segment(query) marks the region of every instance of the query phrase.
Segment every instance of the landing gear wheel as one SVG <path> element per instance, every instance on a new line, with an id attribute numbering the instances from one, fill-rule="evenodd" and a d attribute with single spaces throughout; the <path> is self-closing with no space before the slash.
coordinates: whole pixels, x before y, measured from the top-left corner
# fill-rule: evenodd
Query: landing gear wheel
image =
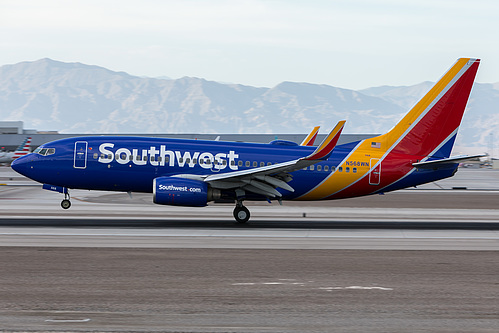
<path id="1" fill-rule="evenodd" d="M 245 223 L 249 220 L 250 216 L 250 213 L 248 209 L 244 206 L 236 206 L 233 212 L 233 215 L 235 219 L 238 223 Z"/>
<path id="2" fill-rule="evenodd" d="M 61 207 L 64 209 L 69 209 L 71 207 L 71 203 L 70 200 L 66 199 L 65 199 L 61 201 Z"/>

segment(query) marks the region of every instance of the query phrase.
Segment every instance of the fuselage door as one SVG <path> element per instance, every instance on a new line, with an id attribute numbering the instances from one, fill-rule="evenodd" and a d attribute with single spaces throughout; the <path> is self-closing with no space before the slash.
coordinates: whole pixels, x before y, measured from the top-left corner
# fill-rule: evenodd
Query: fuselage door
<path id="1" fill-rule="evenodd" d="M 87 157 L 87 152 L 88 142 L 84 141 L 77 141 L 76 143 L 75 141 L 74 158 L 74 168 L 86 169 Z"/>
<path id="2" fill-rule="evenodd" d="M 379 159 L 373 158 L 371 159 L 370 160 L 370 165 L 371 171 L 369 175 L 369 184 L 372 185 L 379 185 L 380 183 L 381 167 L 381 163 L 377 164 L 379 161 Z"/>

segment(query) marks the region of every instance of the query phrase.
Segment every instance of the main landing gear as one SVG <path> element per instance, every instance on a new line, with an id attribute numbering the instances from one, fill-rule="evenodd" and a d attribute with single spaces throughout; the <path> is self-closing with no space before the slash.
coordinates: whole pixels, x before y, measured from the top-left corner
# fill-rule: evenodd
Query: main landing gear
<path id="1" fill-rule="evenodd" d="M 66 192 L 65 195 L 65 199 L 61 201 L 61 207 L 64 209 L 69 209 L 71 206 L 71 204 L 69 192 Z"/>
<path id="2" fill-rule="evenodd" d="M 250 216 L 250 213 L 248 209 L 244 206 L 243 207 L 242 201 L 238 201 L 235 208 L 234 207 L 233 215 L 237 223 L 245 223 L 249 220 Z"/>

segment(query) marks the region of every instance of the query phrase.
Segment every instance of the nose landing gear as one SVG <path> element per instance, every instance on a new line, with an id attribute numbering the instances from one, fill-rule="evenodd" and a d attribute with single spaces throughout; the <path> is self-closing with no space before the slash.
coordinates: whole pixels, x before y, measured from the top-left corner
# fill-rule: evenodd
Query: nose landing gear
<path id="1" fill-rule="evenodd" d="M 70 196 L 68 191 L 66 191 L 65 195 L 65 199 L 61 201 L 61 207 L 64 209 L 69 209 L 71 206 Z"/>
<path id="2" fill-rule="evenodd" d="M 65 187 L 47 184 L 42 184 L 42 189 L 63 193 L 65 197 L 62 201 L 60 206 L 64 209 L 69 209 L 71 206 L 70 198 L 69 189 Z"/>

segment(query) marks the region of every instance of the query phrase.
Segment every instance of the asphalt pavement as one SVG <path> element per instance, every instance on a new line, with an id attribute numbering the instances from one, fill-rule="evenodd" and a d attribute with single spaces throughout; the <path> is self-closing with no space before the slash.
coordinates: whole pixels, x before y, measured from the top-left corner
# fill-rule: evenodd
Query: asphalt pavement
<path id="1" fill-rule="evenodd" d="M 42 190 L 38 185 L 0 168 L 0 200 L 0 331 L 5 332 L 497 332 L 499 325 L 499 204 L 499 172 L 492 170 L 462 170 L 453 178 L 419 188 L 368 197 L 325 202 L 285 202 L 283 206 L 249 201 L 252 218 L 246 226 L 232 222 L 232 204 L 211 205 L 201 210 L 152 205 L 150 195 L 80 191 L 72 191 L 73 205 L 70 210 L 62 210 L 59 205 L 62 195 Z"/>

